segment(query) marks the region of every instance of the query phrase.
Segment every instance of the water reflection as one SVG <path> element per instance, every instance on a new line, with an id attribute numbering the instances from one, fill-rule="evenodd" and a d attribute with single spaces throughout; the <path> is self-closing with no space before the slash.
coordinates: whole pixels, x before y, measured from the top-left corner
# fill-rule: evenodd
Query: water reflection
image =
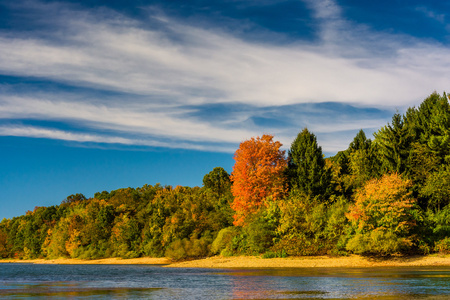
<path id="1" fill-rule="evenodd" d="M 447 299 L 450 294 L 450 268 L 351 268 L 255 269 L 173 269 L 156 266 L 123 266 L 111 265 L 107 266 L 28 265 L 0 265 L 0 299 L 155 299 L 180 299 L 184 300 L 197 299 L 376 299 L 380 300 L 401 299 Z"/>
<path id="2" fill-rule="evenodd" d="M 62 285 L 58 288 L 53 284 L 47 285 L 43 284 L 37 285 L 30 285 L 23 288 L 15 288 L 11 289 L 5 288 L 0 289 L 0 297 L 30 298 L 35 299 L 59 298 L 70 299 L 78 299 L 82 297 L 98 296 L 104 299 L 144 299 L 150 296 L 153 291 L 161 290 L 158 288 L 90 288 L 86 287 Z"/>
<path id="3" fill-rule="evenodd" d="M 361 269 L 351 268 L 345 269 L 329 268 L 306 268 L 300 269 L 235 270 L 219 273 L 232 277 L 233 285 L 233 299 L 351 299 L 447 299 L 450 294 L 450 268 L 427 269 L 421 270 L 409 268 L 383 268 Z"/>
<path id="4" fill-rule="evenodd" d="M 273 289 L 277 287 L 276 282 L 273 277 L 265 276 L 244 275 L 240 274 L 234 274 L 230 278 L 231 283 L 232 287 L 232 293 L 233 299 L 253 299 L 256 297 L 264 297 L 268 298 L 272 294 L 274 293 Z"/>

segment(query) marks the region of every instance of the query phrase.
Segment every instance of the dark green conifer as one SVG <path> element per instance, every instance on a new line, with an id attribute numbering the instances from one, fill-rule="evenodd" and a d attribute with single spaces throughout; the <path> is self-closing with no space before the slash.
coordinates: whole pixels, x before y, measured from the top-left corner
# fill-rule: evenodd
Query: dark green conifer
<path id="1" fill-rule="evenodd" d="M 327 197 L 330 190 L 331 175 L 329 170 L 325 169 L 325 160 L 322 152 L 322 148 L 317 144 L 316 136 L 306 128 L 301 132 L 300 132 L 295 140 L 294 140 L 288 153 L 289 158 L 288 169 L 288 176 L 290 179 L 290 183 L 291 189 L 297 189 L 309 195 Z"/>
<path id="2" fill-rule="evenodd" d="M 407 169 L 411 148 L 411 139 L 412 137 L 405 121 L 404 117 L 397 113 L 392 117 L 392 123 L 385 126 L 375 133 L 375 142 L 378 150 L 384 173 L 394 172 L 399 173 L 404 173 Z"/>

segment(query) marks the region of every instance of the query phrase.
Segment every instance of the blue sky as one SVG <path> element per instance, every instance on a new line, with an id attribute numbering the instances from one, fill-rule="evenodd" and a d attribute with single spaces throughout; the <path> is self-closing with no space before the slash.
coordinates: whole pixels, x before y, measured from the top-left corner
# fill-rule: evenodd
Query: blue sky
<path id="1" fill-rule="evenodd" d="M 304 127 L 315 133 L 327 156 L 345 149 L 359 130 L 363 128 L 368 136 L 389 122 L 394 113 L 417 105 L 433 91 L 445 92 L 450 78 L 450 3 L 446 1 L 349 1 L 317 0 L 277 1 L 273 0 L 185 1 L 74 1 L 0 0 L 0 211 L 0 219 L 20 215 L 35 207 L 58 204 L 69 194 L 82 193 L 89 197 L 98 191 L 160 183 L 164 185 L 201 185 L 203 176 L 215 167 L 221 166 L 231 173 L 234 152 L 243 140 L 266 133 L 272 134 L 288 148 L 295 137 Z"/>

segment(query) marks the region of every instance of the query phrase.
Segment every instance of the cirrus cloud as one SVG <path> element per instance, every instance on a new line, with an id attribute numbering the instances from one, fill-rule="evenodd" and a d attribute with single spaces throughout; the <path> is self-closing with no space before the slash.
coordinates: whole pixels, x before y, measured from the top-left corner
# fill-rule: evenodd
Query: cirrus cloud
<path id="1" fill-rule="evenodd" d="M 72 87 L 70 91 L 62 87 L 52 91 L 40 90 L 38 84 L 0 84 L 1 99 L 0 116 L 4 125 L 0 135 L 13 134 L 84 142 L 89 141 L 169 147 L 228 150 L 246 138 L 264 133 L 273 133 L 287 145 L 304 125 L 324 138 L 323 143 L 326 150 L 333 152 L 339 147 L 345 148 L 355 130 L 362 128 L 372 131 L 388 120 L 387 114 L 363 121 L 363 114 L 349 118 L 330 118 L 331 114 L 345 115 L 344 109 L 331 112 L 324 109 L 319 103 L 339 103 L 364 110 L 372 107 L 389 111 L 416 104 L 433 90 L 444 91 L 450 77 L 450 50 L 443 45 L 410 37 L 372 31 L 369 27 L 346 20 L 339 5 L 332 0 L 304 1 L 312 11 L 317 25 L 318 39 L 313 41 L 295 40 L 282 44 L 248 40 L 225 30 L 201 27 L 167 15 L 160 9 L 153 9 L 146 20 L 136 20 L 106 8 L 90 10 L 62 3 L 26 2 L 27 8 L 38 23 L 45 21 L 45 28 L 32 33 L 12 30 L 0 30 L 0 74 L 57 83 Z M 274 116 L 282 119 L 287 107 L 314 104 L 321 108 L 321 118 L 299 113 L 303 119 L 299 120 L 293 116 L 285 117 L 285 126 L 272 126 L 270 122 L 257 122 Z M 53 128 L 10 127 L 14 120 L 57 120 L 90 133 L 82 135 Z M 200 113 L 203 106 L 215 104 L 219 114 L 227 107 L 245 106 L 249 108 L 226 114 L 227 118 L 208 118 Z M 341 140 L 329 140 L 326 131 L 341 132 Z M 267 118 L 268 110 L 278 112 Z M 95 91 L 95 99 L 86 90 Z"/>

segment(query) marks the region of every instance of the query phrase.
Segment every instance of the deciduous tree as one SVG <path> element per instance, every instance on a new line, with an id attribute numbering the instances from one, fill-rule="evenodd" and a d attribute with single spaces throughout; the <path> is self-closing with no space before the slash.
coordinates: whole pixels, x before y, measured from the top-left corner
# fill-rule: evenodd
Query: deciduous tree
<path id="1" fill-rule="evenodd" d="M 350 207 L 347 217 L 350 221 L 355 231 L 355 236 L 351 239 L 347 245 L 347 249 L 357 253 L 391 254 L 405 250 L 411 247 L 412 243 L 410 235 L 411 231 L 416 224 L 413 215 L 413 209 L 416 201 L 411 195 L 410 189 L 412 185 L 410 180 L 404 180 L 396 173 L 388 175 L 384 175 L 381 179 L 373 179 L 367 182 L 362 189 L 358 190 L 355 196 L 355 203 Z"/>
<path id="2" fill-rule="evenodd" d="M 263 135 L 262 137 L 258 137 L 242 142 L 234 157 L 235 162 L 231 176 L 232 184 L 232 193 L 235 198 L 231 206 L 235 212 L 234 219 L 234 225 L 243 225 L 247 216 L 255 213 L 262 204 L 265 198 L 271 196 L 273 200 L 280 199 L 285 194 L 287 186 L 284 174 L 287 165 L 287 161 L 285 157 L 285 151 L 279 150 L 282 145 L 279 141 L 273 141 L 273 135 Z"/>
<path id="3" fill-rule="evenodd" d="M 231 184 L 230 179 L 230 175 L 221 167 L 215 167 L 214 169 L 203 177 L 203 183 L 205 188 L 208 189 L 219 198 L 220 198 L 227 193 L 229 193 Z"/>

